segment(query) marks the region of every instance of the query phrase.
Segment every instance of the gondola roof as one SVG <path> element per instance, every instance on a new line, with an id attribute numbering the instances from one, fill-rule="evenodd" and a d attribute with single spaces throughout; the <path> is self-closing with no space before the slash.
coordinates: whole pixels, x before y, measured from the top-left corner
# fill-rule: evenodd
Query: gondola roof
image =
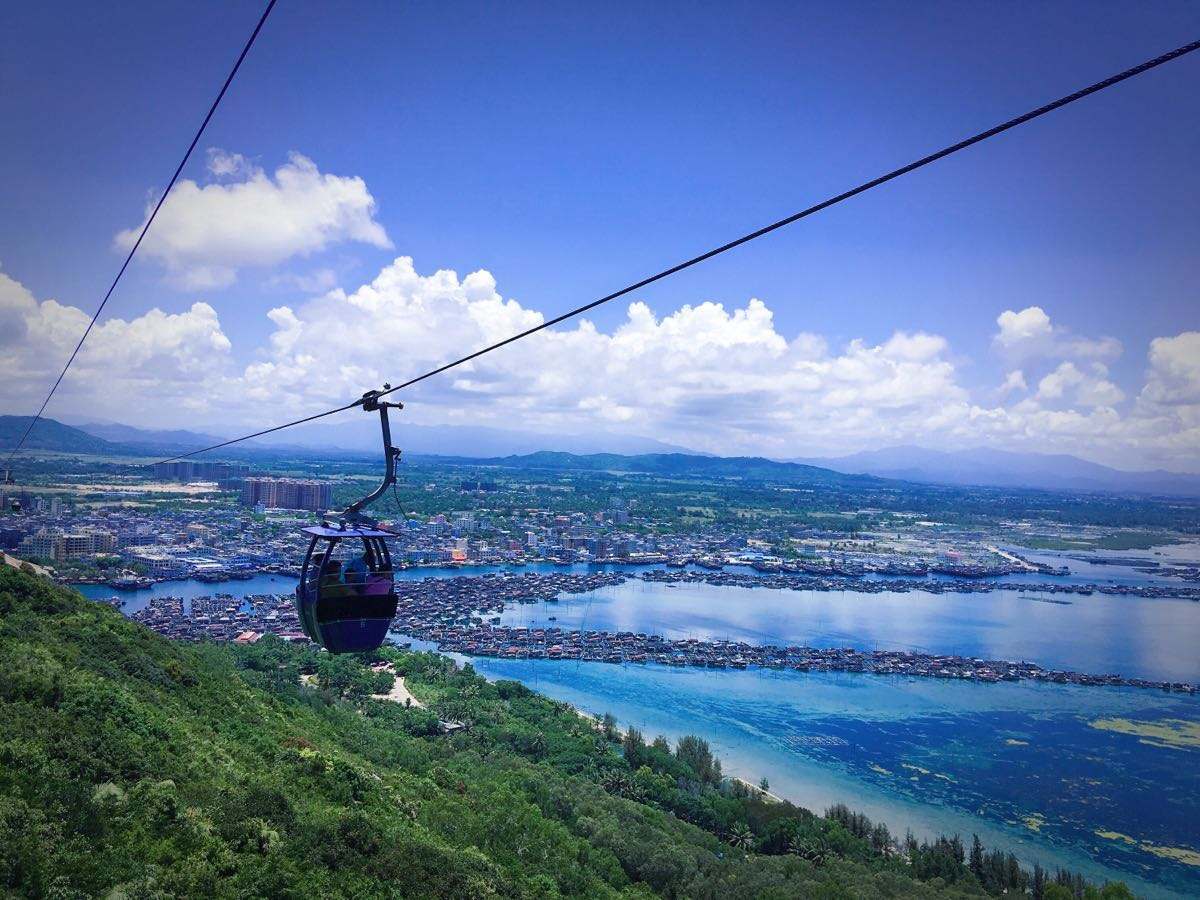
<path id="1" fill-rule="evenodd" d="M 350 527 L 340 528 L 321 525 L 306 527 L 301 530 L 305 533 L 315 537 L 332 538 L 386 538 L 392 536 L 390 532 L 380 530 L 367 527 Z"/>

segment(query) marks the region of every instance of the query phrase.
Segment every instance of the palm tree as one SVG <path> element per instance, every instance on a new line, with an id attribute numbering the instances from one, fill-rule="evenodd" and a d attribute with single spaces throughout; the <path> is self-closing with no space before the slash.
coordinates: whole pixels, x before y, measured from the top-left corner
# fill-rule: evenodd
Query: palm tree
<path id="1" fill-rule="evenodd" d="M 802 838 L 798 835 L 793 835 L 789 840 L 787 846 L 787 853 L 801 857 L 815 866 L 823 865 L 829 854 L 829 848 L 823 839 L 819 837 Z"/>
<path id="2" fill-rule="evenodd" d="M 745 823 L 737 823 L 730 828 L 727 837 L 727 842 L 733 846 L 746 851 L 753 849 L 755 842 L 755 835 Z"/>
<path id="3" fill-rule="evenodd" d="M 620 795 L 624 795 L 628 793 L 631 783 L 627 774 L 619 770 L 611 770 L 605 774 L 601 782 L 601 786 L 609 793 Z"/>

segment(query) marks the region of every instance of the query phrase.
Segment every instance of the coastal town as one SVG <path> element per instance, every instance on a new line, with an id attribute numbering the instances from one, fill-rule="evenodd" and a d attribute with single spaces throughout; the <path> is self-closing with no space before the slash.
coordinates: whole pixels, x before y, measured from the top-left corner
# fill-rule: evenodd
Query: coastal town
<path id="1" fill-rule="evenodd" d="M 963 594 L 1010 592 L 1039 603 L 1070 605 L 1096 595 L 1200 602 L 1200 565 L 1186 557 L 1120 553 L 1147 535 L 1120 529 L 1055 523 L 1051 517 L 1020 522 L 884 509 L 885 497 L 871 488 L 848 513 L 797 513 L 786 507 L 795 495 L 784 488 L 744 489 L 740 507 L 719 516 L 710 505 L 712 494 L 704 484 L 677 486 L 677 500 L 664 504 L 661 480 L 531 472 L 499 474 L 436 468 L 432 480 L 411 479 L 396 504 L 413 511 L 383 519 L 397 578 L 398 611 L 392 633 L 397 641 L 425 641 L 441 651 L 469 656 L 733 669 L 760 668 L 960 679 L 981 682 L 1022 681 L 1137 687 L 1192 693 L 1196 685 L 1044 668 L 1029 662 L 981 659 L 903 650 L 781 646 L 625 632 L 501 624 L 506 610 L 599 591 L 625 583 L 810 592 Z M 270 633 L 290 641 L 306 641 L 288 588 L 298 574 L 308 540 L 301 530 L 362 487 L 354 466 L 328 479 L 253 473 L 248 465 L 179 463 L 70 491 L 5 487 L 4 508 L 20 510 L 0 521 L 0 548 L 63 582 L 112 588 L 117 594 L 104 600 L 121 609 L 123 592 L 161 584 L 163 593 L 131 613 L 132 618 L 174 639 L 253 642 Z M 185 579 L 214 584 L 252 578 L 279 579 L 282 590 L 251 594 L 234 589 L 188 600 L 172 594 L 170 585 Z M 839 490 L 834 500 L 806 499 L 813 505 L 852 502 Z M 1029 547 L 1084 548 L 1047 555 Z M 1104 577 L 1121 569 L 1152 577 Z M 425 569 L 437 577 L 412 577 Z"/>
<path id="2" fill-rule="evenodd" d="M 622 485 L 607 488 L 601 501 L 582 502 L 577 484 L 570 492 L 528 476 L 505 483 L 459 477 L 408 486 L 405 507 L 426 506 L 428 513 L 385 516 L 394 564 L 401 569 L 597 565 L 625 567 L 667 566 L 676 576 L 687 567 L 717 573 L 715 583 L 735 583 L 739 571 L 802 579 L 807 590 L 907 590 L 915 578 L 923 590 L 944 591 L 947 578 L 960 590 L 992 590 L 998 577 L 1037 575 L 1052 583 L 1069 575 L 1072 562 L 1129 564 L 1179 586 L 1200 583 L 1200 565 L 1189 561 L 1097 554 L 1036 559 L 1017 540 L 1078 545 L 1111 537 L 1111 530 L 1001 521 L 989 527 L 865 507 L 841 517 L 740 510 L 728 520 L 709 516 L 711 509 L 680 505 L 664 506 L 659 496 Z M 72 491 L 0 487 L 4 508 L 21 510 L 0 519 L 0 550 L 53 570 L 62 581 L 132 589 L 187 577 L 215 584 L 263 573 L 297 576 L 307 541 L 300 529 L 313 523 L 336 499 L 358 490 L 358 482 L 247 475 L 247 467 L 193 463 L 191 469 L 174 469 Z M 1146 596 L 1186 596 L 1161 583 L 1149 588 L 1122 588 Z M 1079 592 L 1066 584 L 1047 589 Z M 1091 589 L 1107 590 L 1101 578 Z"/>

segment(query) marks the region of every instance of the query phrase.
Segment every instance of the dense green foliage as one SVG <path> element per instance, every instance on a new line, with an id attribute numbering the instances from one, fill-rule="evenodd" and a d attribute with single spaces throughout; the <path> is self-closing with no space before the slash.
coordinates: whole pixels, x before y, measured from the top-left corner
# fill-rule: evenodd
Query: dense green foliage
<path id="1" fill-rule="evenodd" d="M 0 566 L 0 890 L 19 896 L 484 897 L 488 896 L 887 897 L 967 897 L 1002 888 L 963 860 L 962 845 L 895 848 L 886 830 L 840 807 L 821 817 L 722 779 L 719 763 L 699 738 L 647 742 L 635 732 L 618 733 L 612 720 L 595 723 L 512 682 L 489 683 L 435 655 L 382 651 L 428 710 L 375 699 L 394 679 L 351 657 L 331 657 L 269 638 L 249 647 L 176 644 L 48 582 Z M 453 734 L 441 734 L 439 717 L 469 726 Z"/>

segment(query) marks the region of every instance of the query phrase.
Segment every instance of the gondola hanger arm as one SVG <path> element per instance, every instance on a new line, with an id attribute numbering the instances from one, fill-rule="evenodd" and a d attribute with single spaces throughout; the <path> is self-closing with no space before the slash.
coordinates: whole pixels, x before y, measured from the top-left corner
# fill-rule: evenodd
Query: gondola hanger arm
<path id="1" fill-rule="evenodd" d="M 401 455 L 401 450 L 392 444 L 388 409 L 403 409 L 403 404 L 398 401 L 388 401 L 380 399 L 392 387 L 386 382 L 381 390 L 366 391 L 355 405 L 360 405 L 365 412 L 379 412 L 385 460 L 385 473 L 380 485 L 367 495 L 352 503 L 342 512 L 330 516 L 344 524 L 375 523 L 363 514 L 363 510 L 380 497 L 396 480 L 396 464 Z"/>

